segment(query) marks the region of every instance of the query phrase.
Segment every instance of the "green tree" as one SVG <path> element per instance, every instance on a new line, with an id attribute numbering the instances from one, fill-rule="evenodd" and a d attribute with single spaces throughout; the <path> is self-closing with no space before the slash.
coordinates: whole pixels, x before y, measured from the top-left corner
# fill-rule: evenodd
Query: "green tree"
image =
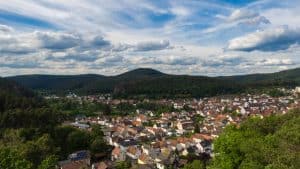
<path id="1" fill-rule="evenodd" d="M 205 118 L 202 116 L 198 114 L 193 117 L 194 123 L 200 123 L 201 124 Z"/>
<path id="2" fill-rule="evenodd" d="M 118 169 L 130 169 L 131 167 L 131 163 L 128 161 L 119 161 L 121 162 L 117 162 L 115 168 Z"/>
<path id="3" fill-rule="evenodd" d="M 240 127 L 234 126 L 228 126 L 225 130 L 214 143 L 215 156 L 210 167 L 213 169 L 230 169 L 234 168 L 245 169 L 279 169 L 284 168 L 295 169 L 300 168 L 300 164 L 299 160 L 300 154 L 300 111 L 299 109 L 290 112 L 284 115 L 274 115 L 263 119 L 255 118 L 249 119 L 240 125 Z"/>
<path id="4" fill-rule="evenodd" d="M 90 144 L 90 149 L 93 154 L 100 153 L 107 153 L 107 152 L 110 148 L 106 143 L 101 137 L 99 137 L 92 141 L 91 146 Z"/>
<path id="5" fill-rule="evenodd" d="M 57 150 L 55 146 L 54 145 L 53 141 L 50 137 L 50 136 L 46 134 L 36 139 L 38 140 L 29 141 L 24 144 L 20 147 L 21 155 L 29 161 L 31 161 L 35 167 L 36 166 L 37 166 L 45 159 L 50 155 L 55 154 Z"/>
<path id="6" fill-rule="evenodd" d="M 102 127 L 99 125 L 92 125 L 92 130 L 91 135 L 92 139 L 99 138 L 99 137 L 103 137 L 104 135 L 103 130 L 102 132 Z"/>
<path id="7" fill-rule="evenodd" d="M 10 148 L 6 147 L 0 147 L 0 168 L 3 169 L 32 169 L 32 164 L 28 161 L 23 158 L 19 153 L 19 152 Z"/>
<path id="8" fill-rule="evenodd" d="M 198 160 L 195 160 L 191 163 L 187 163 L 189 164 L 184 165 L 183 169 L 205 169 L 206 168 L 204 163 L 202 161 Z"/>
<path id="9" fill-rule="evenodd" d="M 51 155 L 49 156 L 41 162 L 41 163 L 38 167 L 38 169 L 55 169 L 58 161 L 57 157 L 53 155 Z"/>
<path id="10" fill-rule="evenodd" d="M 66 141 L 68 143 L 67 148 L 70 151 L 68 152 L 76 151 L 84 149 L 88 149 L 86 148 L 89 147 L 90 141 L 90 136 L 87 132 L 79 130 L 75 130 L 70 133 L 67 138 Z"/>

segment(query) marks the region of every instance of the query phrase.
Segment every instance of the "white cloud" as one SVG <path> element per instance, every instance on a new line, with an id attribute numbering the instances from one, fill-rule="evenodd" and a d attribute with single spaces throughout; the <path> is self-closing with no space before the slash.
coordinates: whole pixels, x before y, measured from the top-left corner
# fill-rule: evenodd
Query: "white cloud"
<path id="1" fill-rule="evenodd" d="M 292 1 L 286 1 L 285 6 L 279 5 L 273 8 L 272 1 L 255 2 L 238 8 L 227 3 L 217 3 L 210 1 L 180 1 L 168 0 L 159 2 L 144 0 L 123 0 L 113 1 L 101 0 L 97 1 L 91 0 L 64 0 L 58 1 L 12 0 L 10 1 L 0 1 L 0 12 L 7 12 L 14 17 L 23 17 L 29 20 L 45 22 L 46 26 L 37 26 L 26 23 L 26 19 L 20 22 L 12 19 L 0 23 L 8 25 L 0 25 L 0 74 L 47 73 L 65 74 L 90 73 L 116 74 L 138 67 L 149 67 L 156 68 L 168 73 L 218 75 L 277 71 L 279 66 L 293 67 L 300 63 L 299 58 L 300 49 L 296 47 L 299 39 L 297 26 L 299 22 L 299 3 L 291 3 Z M 283 24 L 287 24 L 290 28 L 271 28 Z M 229 39 L 228 50 L 222 51 Z M 263 30 L 259 32 L 252 32 L 258 29 Z M 265 62 L 258 66 L 257 62 Z M 53 27 L 47 27 L 48 23 Z M 30 60 L 35 60 L 31 64 Z"/>
<path id="2" fill-rule="evenodd" d="M 292 65 L 293 63 L 291 59 L 281 59 L 275 58 L 271 58 L 269 59 L 265 59 L 257 63 L 257 65 L 262 65 L 275 66 L 273 65 L 277 66 Z"/>
<path id="3" fill-rule="evenodd" d="M 170 56 L 160 57 L 155 59 L 154 63 L 160 64 L 171 65 L 194 65 L 198 63 L 199 59 L 195 57 L 180 56 L 176 56 L 172 55 Z"/>
<path id="4" fill-rule="evenodd" d="M 163 40 L 158 42 L 156 41 L 146 41 L 140 42 L 136 44 L 135 49 L 137 51 L 144 51 L 161 50 L 166 49 L 170 47 L 170 44 L 168 40 Z"/>
<path id="5" fill-rule="evenodd" d="M 274 26 L 288 25 L 289 27 L 294 28 L 300 25 L 300 12 L 299 14 L 300 9 L 300 5 L 299 1 L 296 2 L 290 3 L 295 5 L 290 7 L 280 8 L 273 8 L 263 11 L 263 15 L 267 17 Z"/>
<path id="6" fill-rule="evenodd" d="M 36 48 L 38 45 L 38 41 L 29 34 L 23 34 L 19 36 L 18 35 L 8 34 L 7 33 L 3 34 L 0 33 L 0 52 L 3 54 L 1 55 L 9 53 L 10 54 L 21 54 L 33 52 L 38 48 Z"/>
<path id="7" fill-rule="evenodd" d="M 255 12 L 244 9 L 236 9 L 238 10 L 234 10 L 231 14 L 227 19 L 227 20 L 232 22 L 241 20 L 246 19 L 251 19 L 259 16 L 259 14 Z"/>
<path id="8" fill-rule="evenodd" d="M 232 11 L 230 15 L 227 16 L 218 14 L 215 17 L 220 19 L 226 22 L 222 22 L 216 25 L 217 26 L 210 27 L 202 31 L 205 33 L 211 33 L 240 26 L 241 25 L 245 25 L 260 26 L 261 24 L 265 25 L 270 24 L 270 22 L 266 17 L 262 16 L 257 12 L 243 8 L 239 9 L 236 9 Z"/>
<path id="9" fill-rule="evenodd" d="M 191 13 L 190 9 L 188 9 L 184 7 L 180 6 L 182 7 L 178 6 L 174 6 L 176 7 L 171 8 L 171 12 L 176 15 L 180 17 L 186 17 L 190 15 L 191 15 Z"/>
<path id="10" fill-rule="evenodd" d="M 299 43 L 300 39 L 300 29 L 291 29 L 287 27 L 276 27 L 278 28 L 273 28 L 255 32 L 246 35 L 241 37 L 235 38 L 229 41 L 228 48 L 229 50 L 248 51 L 258 50 L 263 51 L 275 51 L 288 49 L 291 45 Z"/>
<path id="11" fill-rule="evenodd" d="M 36 31 L 38 32 L 34 32 L 33 34 L 40 42 L 41 47 L 43 48 L 56 50 L 57 49 L 65 49 L 74 47 L 78 45 L 79 45 L 80 41 L 82 40 L 81 37 L 75 34 L 70 33 L 54 32 L 44 32 Z"/>
<path id="12" fill-rule="evenodd" d="M 155 57 L 151 56 L 147 57 L 148 56 L 141 56 L 129 57 L 128 60 L 130 63 L 140 65 L 146 64 L 149 65 L 194 65 L 198 63 L 199 59 L 200 58 L 194 57 L 182 56 L 166 55 L 164 56 L 159 56 Z"/>
<path id="13" fill-rule="evenodd" d="M 1 25 L 0 23 L 0 32 L 9 33 L 7 32 L 12 32 L 15 30 L 13 28 L 6 25 Z"/>

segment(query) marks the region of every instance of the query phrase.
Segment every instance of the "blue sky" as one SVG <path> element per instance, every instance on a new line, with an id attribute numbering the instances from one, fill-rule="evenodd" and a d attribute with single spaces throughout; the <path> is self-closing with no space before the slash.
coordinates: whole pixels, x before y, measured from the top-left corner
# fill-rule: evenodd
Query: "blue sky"
<path id="1" fill-rule="evenodd" d="M 157 0 L 61 0 L 54 1 L 46 0 L 11 0 L 9 1 L 0 1 L 0 76 L 7 76 L 23 74 L 75 74 L 94 73 L 108 75 L 113 75 L 141 67 L 147 67 L 157 69 L 166 73 L 215 76 L 240 74 L 273 72 L 293 68 L 300 66 L 300 27 L 300 1 L 288 0 L 283 1 L 273 0 Z"/>

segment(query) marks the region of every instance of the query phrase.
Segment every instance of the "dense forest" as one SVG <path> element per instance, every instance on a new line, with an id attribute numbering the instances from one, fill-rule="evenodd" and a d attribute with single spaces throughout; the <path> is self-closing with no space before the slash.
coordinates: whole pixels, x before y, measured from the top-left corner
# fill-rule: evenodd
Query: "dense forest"
<path id="1" fill-rule="evenodd" d="M 100 126 L 92 126 L 92 131 L 88 132 L 70 127 L 61 125 L 61 122 L 73 115 L 80 109 L 89 110 L 88 112 L 101 111 L 105 113 L 119 112 L 117 110 L 126 110 L 129 112 L 134 110 L 133 106 L 125 103 L 113 108 L 104 105 L 88 104 L 83 104 L 79 106 L 77 103 L 64 101 L 50 102 L 38 97 L 34 93 L 12 81 L 0 78 L 0 142 L 0 168 L 11 169 L 53 169 L 58 160 L 66 159 L 68 154 L 78 150 L 86 149 L 90 150 L 92 154 L 101 154 L 108 155 L 112 147 L 106 145 L 102 137 L 103 135 Z M 300 168 L 299 158 L 300 154 L 300 110 L 297 109 L 283 115 L 273 115 L 264 119 L 256 118 L 250 118 L 238 126 L 236 125 L 228 126 L 218 139 L 214 140 L 214 147 L 215 157 L 210 161 L 205 162 L 197 160 L 192 161 L 183 167 L 186 169 L 206 168 L 213 169 L 232 169 L 237 168 L 244 169 L 296 169 Z M 161 105 L 140 103 L 136 105 L 136 108 L 143 109 L 150 109 L 157 112 L 164 111 L 172 111 L 171 107 Z M 122 163 L 120 166 L 126 165 Z"/>
<path id="2" fill-rule="evenodd" d="M 239 126 L 228 126 L 220 136 L 214 143 L 215 158 L 213 160 L 210 168 L 215 169 L 233 169 L 237 168 L 242 169 L 299 169 L 300 167 L 300 114 L 300 110 L 298 109 L 283 115 L 273 115 L 264 119 L 256 118 L 250 118 Z"/>
<path id="3" fill-rule="evenodd" d="M 183 169 L 300 169 L 300 163 L 300 109 L 296 109 L 289 112 L 289 113 L 282 115 L 273 115 L 264 119 L 258 118 L 250 118 L 244 122 L 239 126 L 235 125 L 227 126 L 222 134 L 214 142 L 214 150 L 215 156 L 208 162 L 197 160 L 192 161 L 183 167 Z"/>
<path id="4" fill-rule="evenodd" d="M 300 72 L 300 68 L 280 72 L 267 74 L 259 74 L 236 76 L 212 77 L 180 75 L 175 75 L 165 74 L 152 69 L 138 69 L 115 76 L 106 76 L 89 74 L 87 75 L 73 75 L 69 76 L 51 75 L 28 75 L 8 77 L 8 79 L 13 80 L 29 88 L 42 92 L 58 94 L 65 94 L 71 91 L 81 95 L 107 93 L 112 93 L 116 97 L 124 97 L 122 98 L 135 97 L 163 98 L 182 97 L 202 97 L 218 95 L 239 93 L 254 89 L 260 89 L 274 87 L 294 87 L 300 84 L 300 80 L 299 76 Z"/>
<path id="5" fill-rule="evenodd" d="M 90 150 L 92 154 L 101 153 L 106 154 L 112 147 L 107 146 L 102 138 L 103 134 L 99 126 L 92 126 L 92 131 L 90 132 L 85 131 L 66 126 L 62 126 L 61 123 L 67 116 L 58 109 L 55 108 L 46 101 L 36 96 L 35 94 L 13 82 L 0 78 L 0 163 L 0 169 L 53 169 L 58 160 L 66 159 L 67 155 L 75 151 L 86 149 Z"/>

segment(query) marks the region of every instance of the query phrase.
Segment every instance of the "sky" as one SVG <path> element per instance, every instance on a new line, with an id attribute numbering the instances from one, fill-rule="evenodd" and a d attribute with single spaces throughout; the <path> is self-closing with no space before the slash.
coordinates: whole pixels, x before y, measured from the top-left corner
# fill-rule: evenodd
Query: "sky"
<path id="1" fill-rule="evenodd" d="M 165 73 L 214 76 L 277 72 L 283 70 L 300 67 L 300 1 L 291 0 L 163 0 L 12 0 L 0 0 L 0 76 L 9 76 L 25 74 L 84 74 L 88 73 L 108 75 L 114 75 L 138 68 L 153 68 Z"/>

